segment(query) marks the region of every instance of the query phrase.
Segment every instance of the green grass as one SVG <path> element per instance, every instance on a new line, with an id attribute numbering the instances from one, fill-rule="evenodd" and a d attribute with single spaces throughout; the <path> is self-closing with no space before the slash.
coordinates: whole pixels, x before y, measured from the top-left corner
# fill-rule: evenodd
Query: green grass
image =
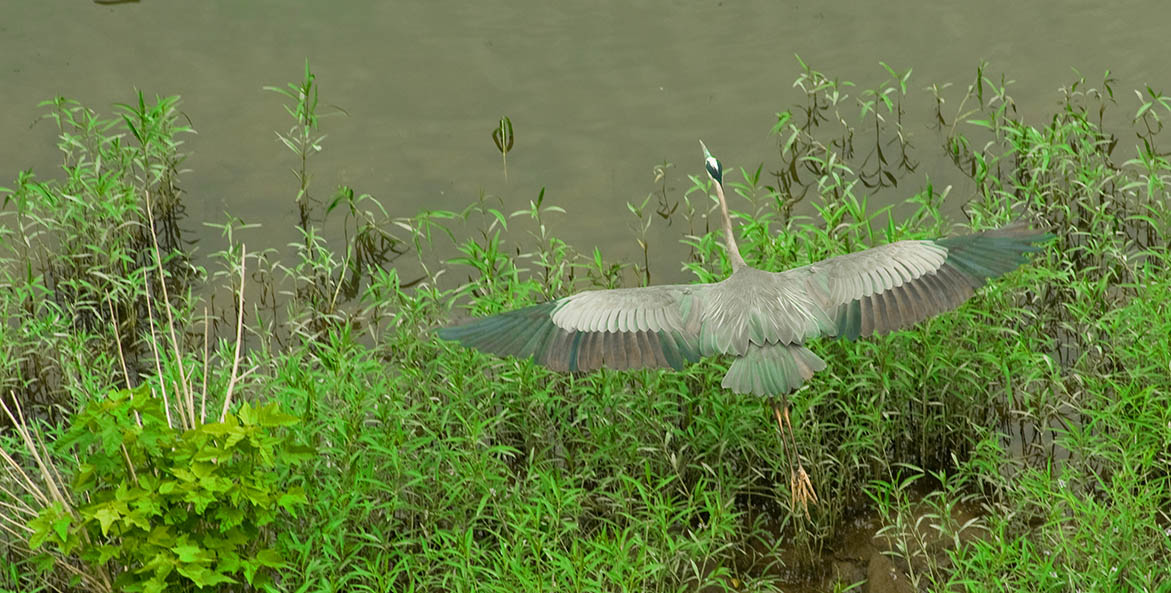
<path id="1" fill-rule="evenodd" d="M 1169 102 L 1148 88 L 1134 108 L 1132 130 L 1104 131 L 1099 109 L 1125 109 L 1108 75 L 1097 89 L 1080 79 L 1062 90 L 1060 107 L 1039 126 L 1016 117 L 1009 89 L 982 65 L 966 91 L 949 93 L 934 85 L 937 130 L 912 146 L 902 118 L 911 74 L 886 67 L 887 80 L 860 92 L 803 64 L 800 103 L 777 116 L 777 154 L 730 185 L 746 260 L 776 270 L 898 239 L 933 237 L 953 229 L 941 211 L 960 196 L 935 188 L 914 163 L 926 151 L 943 150 L 977 190 L 961 209 L 975 229 L 1021 217 L 1049 228 L 1057 238 L 1027 266 L 984 289 L 964 307 L 889 336 L 852 342 L 825 340 L 812 346 L 830 365 L 791 398 L 798 445 L 821 499 L 808 516 L 791 510 L 787 467 L 779 437 L 762 401 L 718 388 L 728 361 L 708 359 L 678 372 L 645 371 L 558 375 L 525 361 L 494 358 L 438 341 L 432 331 L 457 315 L 491 313 L 589 288 L 645 283 L 653 250 L 644 239 L 657 211 L 679 220 L 690 254 L 684 264 L 698 282 L 717 279 L 731 269 L 706 214 L 714 205 L 697 160 L 690 189 L 676 197 L 659 184 L 631 208 L 643 257 L 636 267 L 609 261 L 590 245 L 579 251 L 556 237 L 562 209 L 537 196 L 526 209 L 506 213 L 482 195 L 465 210 L 392 217 L 376 198 L 346 187 L 318 202 L 309 173 L 321 142 L 314 75 L 284 89 L 295 127 L 281 138 L 297 160 L 290 196 L 303 238 L 290 262 L 274 246 L 240 244 L 241 220 L 218 223 L 230 246 L 198 268 L 177 236 L 182 209 L 177 99 L 139 100 L 110 120 L 63 98 L 46 104 L 60 131 L 65 178 L 43 182 L 28 171 L 8 190 L 0 246 L 0 394 L 14 415 L 0 418 L 0 503 L 0 591 L 105 589 L 134 580 L 145 560 L 130 553 L 138 524 L 106 530 L 92 502 L 115 500 L 142 475 L 182 475 L 187 445 L 153 446 L 134 415 L 94 414 L 117 406 L 129 388 L 165 401 L 166 421 L 152 417 L 168 443 L 219 432 L 227 411 L 270 405 L 300 419 L 258 429 L 257 439 L 308 448 L 308 456 L 238 457 L 230 445 L 201 436 L 202 458 L 227 472 L 205 486 L 220 515 L 204 515 L 167 492 L 132 491 L 147 520 L 183 525 L 188 544 L 171 551 L 188 573 L 168 573 L 168 590 L 191 590 L 222 575 L 251 583 L 246 568 L 236 571 L 217 533 L 233 528 L 240 495 L 265 509 L 252 537 L 231 552 L 273 569 L 271 582 L 205 587 L 218 590 L 340 591 L 777 591 L 799 582 L 842 591 L 858 583 L 833 580 L 832 560 L 858 517 L 877 516 L 880 544 L 897 572 L 922 590 L 1171 591 L 1171 348 L 1168 163 L 1159 144 Z M 305 492 L 304 505 L 266 498 L 248 476 L 227 469 L 270 466 L 274 492 Z M 869 203 L 877 192 L 905 199 L 915 211 L 901 221 Z M 62 437 L 82 421 L 115 428 L 98 442 Z M 324 220 L 341 212 L 344 238 L 322 236 Z M 205 309 L 205 293 L 231 294 Z M 97 482 L 84 471 L 99 459 Z M 1138 137 L 1133 152 L 1117 144 Z"/>

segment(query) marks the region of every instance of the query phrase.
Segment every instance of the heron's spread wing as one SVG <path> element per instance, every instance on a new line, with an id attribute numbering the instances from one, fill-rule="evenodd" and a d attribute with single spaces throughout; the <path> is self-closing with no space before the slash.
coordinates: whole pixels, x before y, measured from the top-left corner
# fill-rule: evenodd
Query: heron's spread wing
<path id="1" fill-rule="evenodd" d="M 669 367 L 677 369 L 700 358 L 697 342 L 703 305 L 700 295 L 709 285 L 675 285 L 584 292 L 554 301 L 471 321 L 463 325 L 440 329 L 439 336 L 493 354 L 532 358 L 538 363 L 558 371 L 588 371 L 603 367 L 618 369 L 653 367 Z"/>
<path id="2" fill-rule="evenodd" d="M 850 339 L 893 331 L 959 306 L 990 278 L 1005 274 L 1025 262 L 1025 253 L 1039 250 L 1033 243 L 1045 241 L 1050 235 L 1031 230 L 1023 225 L 1010 225 L 1002 228 L 963 236 L 928 241 L 924 240 L 901 241 L 833 258 L 776 275 L 779 281 L 792 282 L 804 279 L 809 292 L 835 320 L 836 334 Z"/>

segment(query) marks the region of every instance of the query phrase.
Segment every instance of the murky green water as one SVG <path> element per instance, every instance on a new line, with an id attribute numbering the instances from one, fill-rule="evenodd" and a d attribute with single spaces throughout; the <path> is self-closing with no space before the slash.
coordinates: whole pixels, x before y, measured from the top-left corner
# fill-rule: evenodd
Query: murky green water
<path id="1" fill-rule="evenodd" d="M 1127 90 L 1148 82 L 1158 90 L 1171 82 L 1166 57 L 1171 54 L 1171 2 L 914 2 L 909 0 L 863 3 L 785 2 L 437 2 L 160 0 L 105 6 L 82 0 L 0 0 L 0 81 L 5 110 L 0 122 L 0 186 L 26 167 L 48 173 L 59 161 L 50 124 L 32 126 L 38 101 L 60 93 L 106 111 L 112 102 L 130 100 L 134 86 L 153 94 L 179 94 L 199 135 L 188 139 L 192 173 L 185 178 L 190 232 L 212 236 L 199 222 L 224 219 L 224 211 L 265 226 L 250 241 L 273 246 L 296 240 L 292 159 L 273 134 L 289 126 L 279 97 L 260 86 L 297 80 L 306 56 L 319 76 L 323 102 L 341 107 L 350 115 L 324 119 L 325 148 L 314 164 L 316 194 L 325 198 L 339 182 L 376 195 L 391 211 L 405 216 L 421 208 L 461 208 L 483 192 L 501 197 L 507 210 L 523 207 L 544 185 L 548 200 L 570 211 L 553 229 L 584 252 L 599 244 L 608 256 L 632 256 L 636 251 L 624 203 L 644 198 L 653 189 L 651 168 L 664 160 L 676 163 L 668 184 L 681 194 L 688 174 L 702 174 L 697 138 L 703 138 L 728 166 L 753 166 L 775 155 L 775 142 L 767 133 L 777 111 L 797 101 L 795 52 L 819 70 L 862 83 L 878 84 L 885 76 L 877 61 L 913 69 L 914 94 L 935 80 L 966 86 L 980 58 L 1009 73 L 1022 114 L 1037 118 L 1050 109 L 1075 66 L 1096 82 L 1109 67 Z M 509 115 L 517 133 L 506 183 L 490 133 L 500 115 Z M 923 171 L 949 182 L 962 183 L 945 161 L 925 161 Z M 678 274 L 671 245 L 663 245 L 658 280 Z M 910 122 L 920 144 L 936 142 L 925 121 Z M 661 226 L 651 240 L 674 243 L 679 231 Z M 1139 105 L 1129 90 L 1118 98 L 1128 113 Z M 918 188 L 903 186 L 881 200 L 899 200 Z"/>

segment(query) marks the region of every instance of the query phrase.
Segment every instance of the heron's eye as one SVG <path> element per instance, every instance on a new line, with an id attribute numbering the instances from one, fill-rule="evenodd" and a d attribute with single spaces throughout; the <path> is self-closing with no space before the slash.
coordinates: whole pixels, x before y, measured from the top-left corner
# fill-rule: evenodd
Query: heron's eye
<path id="1" fill-rule="evenodd" d="M 705 164 L 707 171 L 712 178 L 722 184 L 722 167 L 719 161 L 713 157 L 706 158 Z"/>

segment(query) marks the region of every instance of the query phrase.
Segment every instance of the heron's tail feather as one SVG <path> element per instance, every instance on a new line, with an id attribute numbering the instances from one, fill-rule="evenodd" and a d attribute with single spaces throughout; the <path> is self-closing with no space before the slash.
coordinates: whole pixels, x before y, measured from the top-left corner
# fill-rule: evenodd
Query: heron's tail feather
<path id="1" fill-rule="evenodd" d="M 815 354 L 802 345 L 777 343 L 761 346 L 750 344 L 745 355 L 734 360 L 721 385 L 738 393 L 751 393 L 762 396 L 782 395 L 794 390 L 811 377 L 814 373 L 824 369 L 827 364 Z"/>

